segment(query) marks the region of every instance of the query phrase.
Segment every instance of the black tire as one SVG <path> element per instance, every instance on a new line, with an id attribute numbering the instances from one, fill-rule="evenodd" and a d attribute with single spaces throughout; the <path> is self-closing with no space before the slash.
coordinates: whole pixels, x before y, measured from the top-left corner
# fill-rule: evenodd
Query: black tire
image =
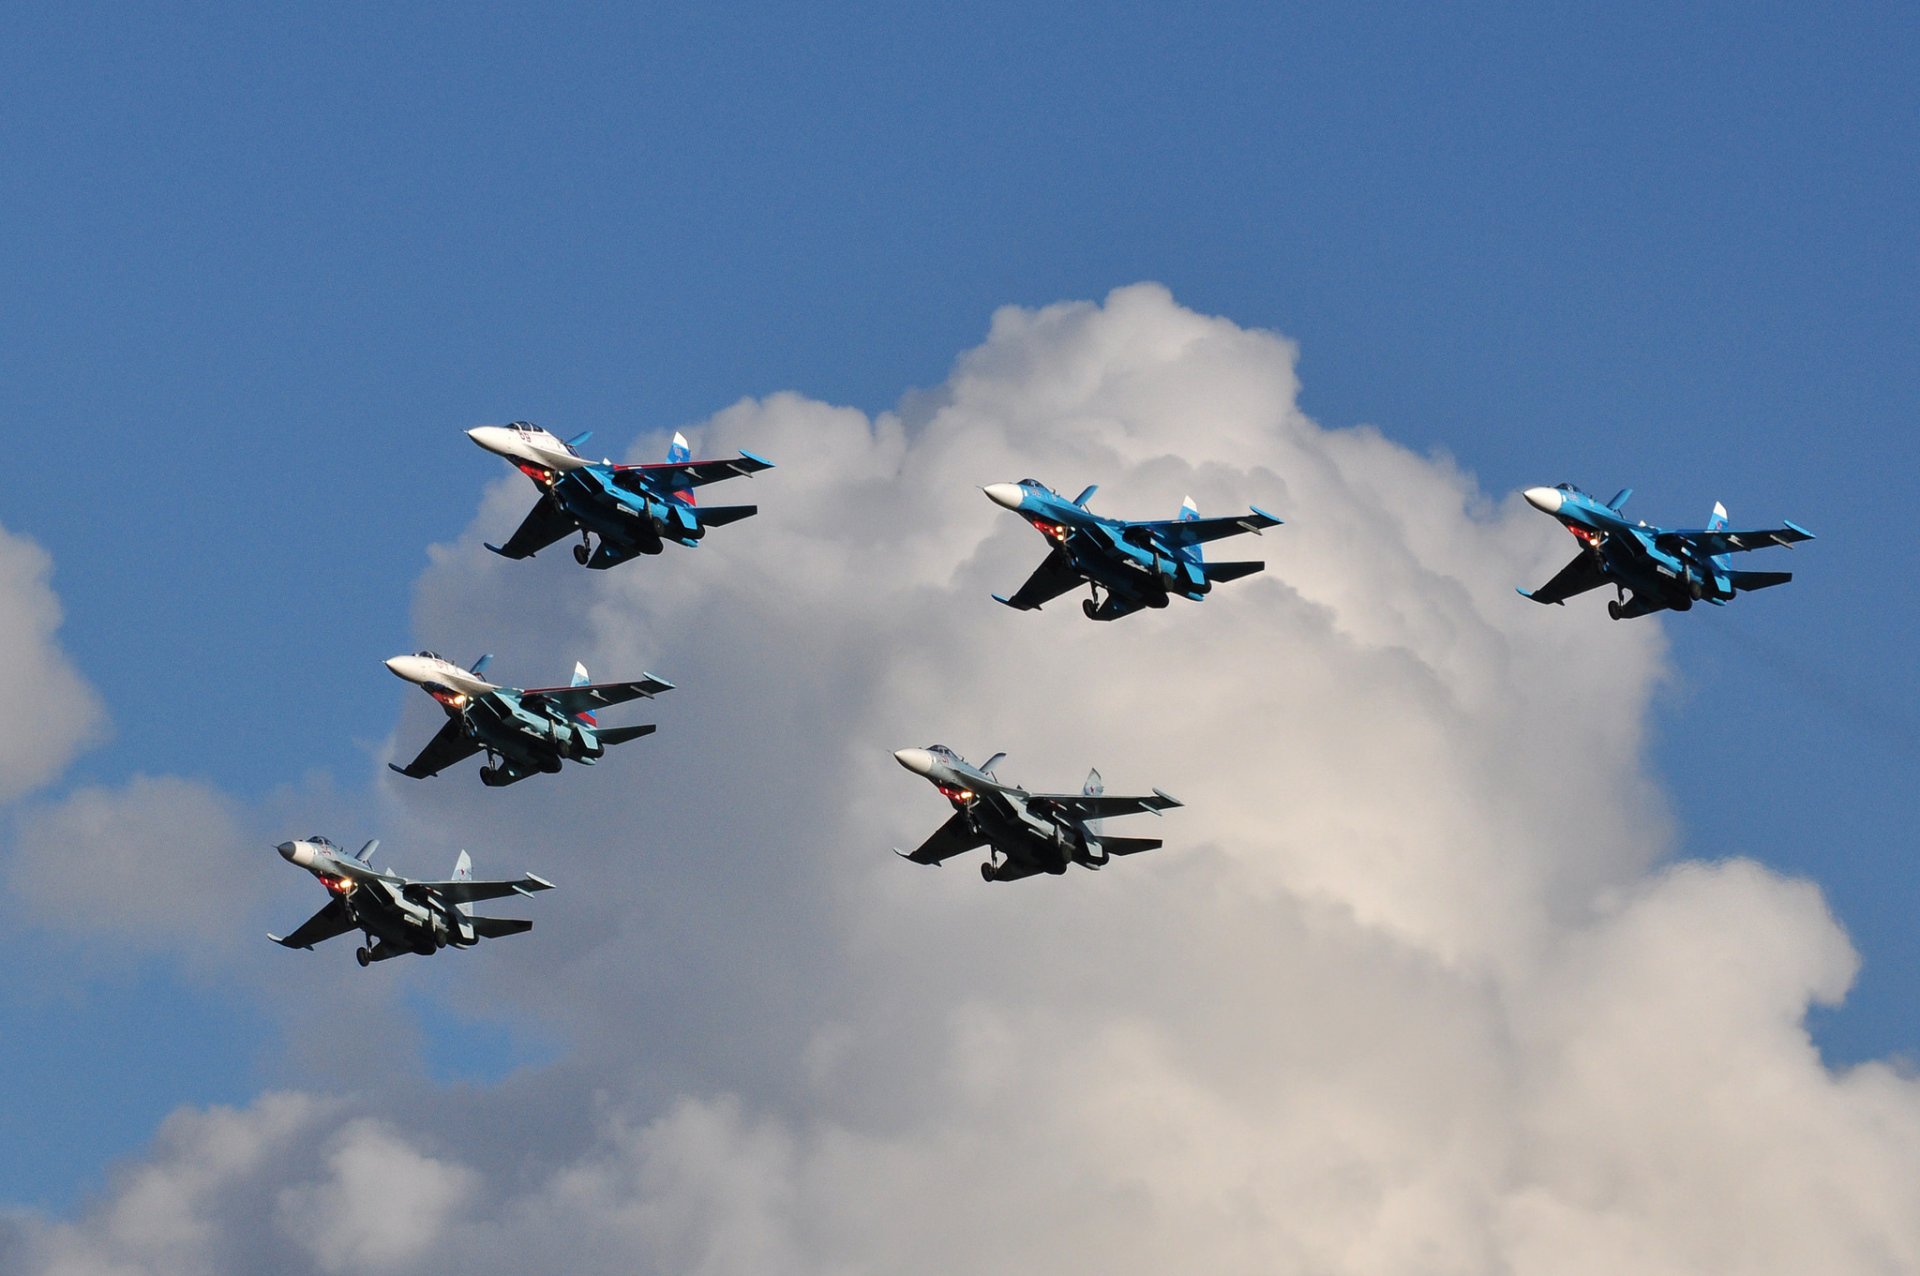
<path id="1" fill-rule="evenodd" d="M 573 556 L 579 565 L 586 566 L 591 559 L 591 551 L 587 545 L 583 544 L 573 546 Z"/>
<path id="2" fill-rule="evenodd" d="M 1619 602 L 1610 600 L 1607 605 L 1607 610 L 1610 618 L 1616 621 L 1622 619 L 1622 610 Z"/>
<path id="3" fill-rule="evenodd" d="M 981 863 L 980 869 L 982 877 L 984 881 L 991 882 L 995 880 L 995 871 L 992 863 L 990 861 Z"/>
<path id="4" fill-rule="evenodd" d="M 1093 600 L 1083 600 L 1082 606 L 1083 614 L 1090 619 L 1098 619 L 1098 606 Z"/>
<path id="5" fill-rule="evenodd" d="M 356 949 L 355 956 L 358 963 L 363 968 L 368 966 L 371 961 L 371 955 L 369 951 L 364 945 Z"/>

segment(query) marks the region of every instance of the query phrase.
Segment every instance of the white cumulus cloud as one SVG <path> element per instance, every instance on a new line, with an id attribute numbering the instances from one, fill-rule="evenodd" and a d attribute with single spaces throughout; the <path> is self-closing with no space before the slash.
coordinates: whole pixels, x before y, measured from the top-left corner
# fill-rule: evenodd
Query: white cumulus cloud
<path id="1" fill-rule="evenodd" d="M 1447 458 L 1415 455 L 1372 430 L 1327 430 L 1301 415 L 1289 342 L 1183 309 L 1160 287 L 1134 286 L 1095 304 L 1005 310 L 943 385 L 876 419 L 788 394 L 736 404 L 690 432 L 703 452 L 748 447 L 780 468 L 707 492 L 762 508 L 693 551 L 587 574 L 560 551 L 517 565 L 486 554 L 533 499 L 517 474 L 489 488 L 469 534 L 436 550 L 414 600 L 419 640 L 451 654 L 498 653 L 492 673 L 530 686 L 561 679 L 577 657 L 606 678 L 654 670 L 679 689 L 607 717 L 662 725 L 597 766 L 492 792 L 462 768 L 427 783 L 380 778 L 381 834 L 413 864 L 466 845 L 487 871 L 540 871 L 561 889 L 514 905 L 535 931 L 431 962 L 437 996 L 551 1033 L 563 1057 L 487 1089 L 359 1086 L 342 1070 L 237 1113 L 178 1115 L 150 1153 L 70 1222 L 15 1216 L 0 1253 L 16 1271 L 899 1272 L 1547 1273 L 1896 1272 L 1920 1269 L 1920 1083 L 1890 1064 L 1828 1069 L 1805 1032 L 1807 1007 L 1843 997 L 1857 959 L 1815 888 L 1748 862 L 1675 861 L 1670 815 L 1645 762 L 1646 709 L 1666 670 L 1659 624 L 1609 624 L 1594 605 L 1538 609 L 1511 592 L 1559 566 L 1563 541 L 1517 499 L 1490 499 Z M 1259 503 L 1287 525 L 1216 549 L 1269 567 L 1209 599 L 1098 626 L 1069 597 L 1033 616 L 993 605 L 1041 560 L 1043 542 L 975 489 L 1029 474 L 1128 517 L 1169 517 L 1189 492 L 1211 513 Z M 1094 872 L 986 886 L 965 860 L 934 871 L 894 860 L 946 816 L 945 804 L 888 754 L 938 739 L 1034 787 L 1070 788 L 1097 764 L 1113 792 L 1165 787 L 1188 805 L 1128 826 L 1168 846 Z M 417 750 L 438 714 L 412 696 L 392 748 Z M 158 1240 L 150 1258 L 130 1243 L 144 1217 Z M 346 971 L 371 988 L 420 975 Z M 341 951 L 298 956 L 345 972 Z"/>

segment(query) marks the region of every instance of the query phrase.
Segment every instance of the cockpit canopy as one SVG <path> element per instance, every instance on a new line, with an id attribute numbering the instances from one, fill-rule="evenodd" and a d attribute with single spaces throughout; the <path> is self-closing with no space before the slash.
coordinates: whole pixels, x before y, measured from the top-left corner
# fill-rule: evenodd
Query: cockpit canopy
<path id="1" fill-rule="evenodd" d="M 1571 483 L 1565 482 L 1554 484 L 1555 489 L 1565 492 L 1591 498 L 1584 490 Z"/>
<path id="2" fill-rule="evenodd" d="M 931 744 L 926 747 L 926 751 L 947 762 L 958 764 L 960 760 L 957 754 L 946 746 L 939 744 Z"/>
<path id="3" fill-rule="evenodd" d="M 1042 492 L 1049 492 L 1053 491 L 1048 486 L 1033 478 L 1024 478 L 1018 481 L 1018 486 Z"/>
<path id="4" fill-rule="evenodd" d="M 421 658 L 443 661 L 446 659 L 438 653 L 431 650 L 423 650 L 414 653 L 416 657 Z"/>
<path id="5" fill-rule="evenodd" d="M 326 848 L 332 850 L 338 850 L 339 848 L 324 836 L 318 835 L 313 835 L 305 839 L 311 845 Z"/>
<path id="6" fill-rule="evenodd" d="M 557 445 L 563 448 L 567 453 L 576 457 L 581 455 L 570 442 L 561 440 L 545 429 L 525 421 L 514 421 L 506 427 L 514 430 L 529 442 L 537 442 L 547 446 Z"/>

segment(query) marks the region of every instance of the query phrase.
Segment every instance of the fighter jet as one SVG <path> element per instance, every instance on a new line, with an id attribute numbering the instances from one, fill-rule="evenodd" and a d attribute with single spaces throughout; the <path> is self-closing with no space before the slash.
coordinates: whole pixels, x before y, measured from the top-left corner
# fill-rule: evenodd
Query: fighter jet
<path id="1" fill-rule="evenodd" d="M 480 940 L 528 931 L 531 921 L 474 916 L 468 906 L 477 901 L 552 889 L 552 883 L 530 874 L 516 881 L 474 881 L 468 852 L 460 851 L 451 881 L 417 881 L 374 869 L 371 860 L 379 841 L 370 841 L 353 857 L 322 836 L 281 843 L 277 848 L 282 857 L 316 876 L 331 895 L 327 905 L 288 936 L 268 935 L 284 947 L 310 950 L 314 945 L 354 929 L 363 931 L 368 942 L 355 951 L 361 967 L 408 952 L 430 955 L 445 946 L 472 947 Z"/>
<path id="2" fill-rule="evenodd" d="M 664 464 L 630 465 L 588 461 L 576 449 L 590 437 L 590 430 L 563 441 L 546 430 L 522 421 L 503 426 L 479 426 L 466 432 L 477 445 L 507 458 L 542 491 L 539 501 L 503 547 L 487 544 L 487 548 L 510 559 L 522 559 L 577 531 L 582 539 L 572 552 L 578 564 L 604 570 L 639 555 L 659 554 L 667 541 L 695 547 L 710 528 L 755 515 L 756 505 L 698 508 L 694 487 L 772 468 L 772 463 L 744 451 L 735 459 L 693 461 L 686 438 L 676 432 Z"/>
<path id="3" fill-rule="evenodd" d="M 1733 569 L 1731 553 L 1809 541 L 1813 534 L 1787 520 L 1780 528 L 1750 531 L 1729 531 L 1726 508 L 1717 502 L 1707 526 L 1701 529 L 1667 529 L 1627 520 L 1620 512 L 1633 491 L 1625 488 L 1604 504 L 1570 483 L 1552 486 L 1528 488 L 1523 495 L 1532 506 L 1557 518 L 1583 547 L 1576 557 L 1540 589 L 1516 591 L 1539 603 L 1563 604 L 1567 598 L 1610 583 L 1619 595 L 1608 603 L 1608 615 L 1616 620 L 1638 617 L 1665 609 L 1687 611 L 1699 600 L 1722 606 L 1739 592 L 1749 592 L 1789 582 L 1792 573 Z"/>
<path id="4" fill-rule="evenodd" d="M 935 744 L 923 749 L 901 749 L 893 755 L 903 767 L 928 779 L 951 804 L 955 813 L 913 853 L 895 852 L 914 863 L 935 864 L 984 844 L 990 851 L 980 870 L 984 881 L 1011 881 L 1041 873 L 1062 874 L 1071 862 L 1096 870 L 1116 855 L 1128 855 L 1161 847 L 1161 839 L 1116 837 L 1096 830 L 1099 819 L 1141 812 L 1156 813 L 1183 805 L 1157 788 L 1147 797 L 1105 795 L 1098 771 L 1092 771 L 1079 794 L 1031 793 L 998 780 L 992 770 L 1005 755 L 1001 752 L 977 768 L 944 746 Z"/>
<path id="5" fill-rule="evenodd" d="M 1081 606 L 1086 617 L 1108 622 L 1146 607 L 1163 608 L 1174 595 L 1201 602 L 1215 583 L 1237 579 L 1265 569 L 1263 562 L 1205 563 L 1201 547 L 1204 542 L 1280 525 L 1282 521 L 1254 507 L 1248 514 L 1202 519 L 1190 497 L 1175 520 L 1130 522 L 1093 515 L 1086 504 L 1098 487 L 1089 486 L 1070 502 L 1030 477 L 1017 483 L 997 483 L 981 489 L 992 501 L 1023 516 L 1053 546 L 1045 560 L 1011 598 L 995 595 L 995 600 L 1019 610 L 1032 610 L 1086 582 L 1092 595 Z"/>
<path id="6" fill-rule="evenodd" d="M 637 681 L 593 684 L 583 665 L 576 664 L 572 683 L 568 687 L 520 689 L 497 686 L 478 676 L 491 656 L 482 656 L 470 669 L 464 670 L 430 650 L 388 659 L 385 666 L 397 676 L 422 686 L 445 710 L 449 720 L 406 768 L 389 763 L 392 770 L 413 778 L 426 778 L 482 750 L 490 763 L 479 770 L 482 782 L 491 787 L 508 785 L 537 772 L 557 773 L 567 759 L 590 765 L 604 755 L 606 748 L 655 732 L 655 724 L 600 728 L 593 709 L 671 690 L 672 685 L 647 674 Z"/>

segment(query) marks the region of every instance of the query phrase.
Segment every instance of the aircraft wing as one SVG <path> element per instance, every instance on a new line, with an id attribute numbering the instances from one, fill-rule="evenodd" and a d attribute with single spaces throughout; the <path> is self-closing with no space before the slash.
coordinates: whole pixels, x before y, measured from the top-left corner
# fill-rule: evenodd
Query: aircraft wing
<path id="1" fill-rule="evenodd" d="M 390 768 L 412 778 L 426 778 L 477 753 L 481 745 L 466 733 L 459 718 L 449 718 L 413 761 L 403 768 L 390 763 Z"/>
<path id="2" fill-rule="evenodd" d="M 1099 794 L 1034 794 L 1028 799 L 1030 804 L 1070 813 L 1082 820 L 1100 819 L 1142 812 L 1158 812 L 1184 805 L 1176 799 L 1156 789 L 1151 796 L 1138 796 Z"/>
<path id="3" fill-rule="evenodd" d="M 1037 609 L 1043 604 L 1082 584 L 1086 579 L 1073 564 L 1065 550 L 1056 546 L 1014 595 L 1010 598 L 994 595 L 996 600 L 1016 609 L 1025 610 Z"/>
<path id="4" fill-rule="evenodd" d="M 297 949 L 309 949 L 318 943 L 354 929 L 355 925 L 343 899 L 335 896 L 319 911 L 289 935 L 283 938 L 270 935 L 269 938 L 285 947 Z"/>
<path id="5" fill-rule="evenodd" d="M 1786 546 L 1814 539 L 1814 535 L 1788 521 L 1782 528 L 1757 530 L 1682 530 L 1663 533 L 1656 541 L 1664 542 L 1670 539 L 1688 542 L 1704 555 L 1715 556 L 1776 546 Z"/>
<path id="6" fill-rule="evenodd" d="M 657 489 L 695 487 L 739 476 L 747 476 L 773 467 L 772 463 L 743 450 L 738 457 L 728 459 L 613 466 L 615 476 L 634 475 Z"/>
<path id="7" fill-rule="evenodd" d="M 529 895 L 536 891 L 552 889 L 553 884 L 535 875 L 529 874 L 520 879 L 509 881 L 480 881 L 468 880 L 408 883 L 408 885 L 428 888 L 450 903 L 462 904 L 517 895 Z"/>
<path id="8" fill-rule="evenodd" d="M 903 856 L 917 864 L 937 864 L 953 856 L 984 845 L 986 839 L 977 833 L 964 812 L 956 812 L 935 831 L 918 849 Z"/>
<path id="9" fill-rule="evenodd" d="M 1606 584 L 1608 577 L 1590 552 L 1582 551 L 1546 584 L 1534 591 L 1519 590 L 1522 595 L 1542 604 L 1561 603 L 1566 599 Z"/>
<path id="10" fill-rule="evenodd" d="M 529 557 L 578 529 L 579 523 L 558 506 L 556 502 L 543 495 L 504 546 L 487 545 L 494 552 L 510 559 L 522 559 Z"/>
<path id="11" fill-rule="evenodd" d="M 1208 542 L 1243 533 L 1257 533 L 1266 528 L 1280 525 L 1283 521 L 1253 506 L 1247 514 L 1185 520 L 1166 520 L 1131 523 L 1127 525 L 1128 530 L 1138 529 L 1150 532 L 1165 544 L 1184 547 Z"/>
<path id="12" fill-rule="evenodd" d="M 546 708 L 570 716 L 673 689 L 673 685 L 647 674 L 641 680 L 528 690 L 521 693 L 521 703 L 530 708 Z"/>

